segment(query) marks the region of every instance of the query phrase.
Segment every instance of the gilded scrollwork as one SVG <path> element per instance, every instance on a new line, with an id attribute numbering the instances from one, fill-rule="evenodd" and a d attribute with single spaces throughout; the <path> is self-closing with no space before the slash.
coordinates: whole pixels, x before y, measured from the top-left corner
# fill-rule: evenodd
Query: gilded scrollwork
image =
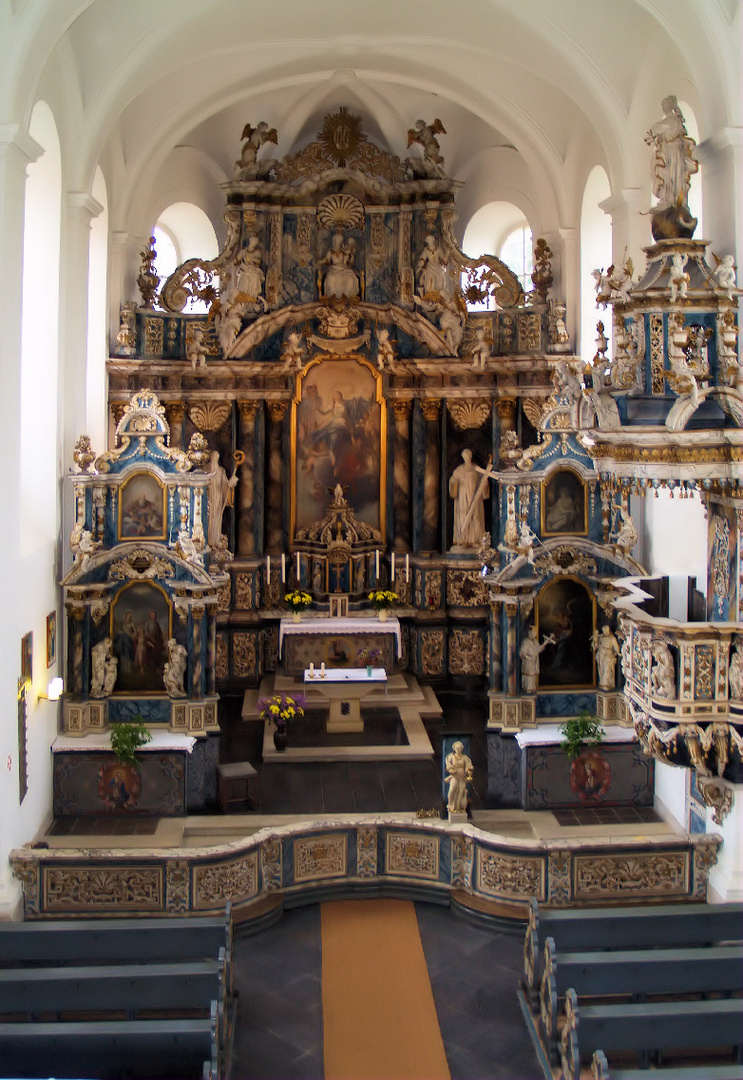
<path id="1" fill-rule="evenodd" d="M 482 398 L 474 399 L 469 398 L 465 399 L 447 399 L 447 408 L 454 424 L 460 430 L 472 430 L 481 428 L 491 415 L 492 403 L 489 399 Z"/>
<path id="2" fill-rule="evenodd" d="M 169 859 L 166 864 L 166 908 L 169 914 L 182 914 L 189 911 L 189 865 L 186 859 Z"/>
<path id="3" fill-rule="evenodd" d="M 49 912 L 77 913 L 94 910 L 101 910 L 121 912 L 130 911 L 162 911 L 164 898 L 164 878 L 162 866 L 83 866 L 77 864 L 69 867 L 44 866 L 42 872 L 44 909 Z"/>
<path id="4" fill-rule="evenodd" d="M 386 869 L 389 874 L 433 880 L 438 880 L 439 866 L 439 838 L 434 836 L 388 833 L 386 847 Z"/>
<path id="5" fill-rule="evenodd" d="M 576 854 L 574 861 L 575 890 L 574 899 L 578 901 L 650 896 L 683 896 L 688 894 L 690 865 L 689 852 L 638 851 L 633 853 L 590 855 Z"/>
<path id="6" fill-rule="evenodd" d="M 377 829 L 372 826 L 362 826 L 357 829 L 356 834 L 357 866 L 357 873 L 359 877 L 364 878 L 376 877 L 378 873 L 377 862 Z"/>
<path id="7" fill-rule="evenodd" d="M 477 888 L 480 892 L 501 898 L 521 899 L 526 900 L 533 895 L 540 901 L 545 899 L 545 866 L 543 857 L 528 857 L 524 855 L 511 855 L 485 849 L 480 849 L 478 853 L 477 870 Z"/>
<path id="8" fill-rule="evenodd" d="M 569 904 L 571 889 L 570 883 L 571 877 L 571 852 L 567 850 L 556 850 L 550 852 L 548 866 L 548 876 L 549 902 L 556 906 Z"/>
<path id="9" fill-rule="evenodd" d="M 253 607 L 253 594 L 254 576 L 253 572 L 243 572 L 235 574 L 235 605 L 238 610 L 251 610 Z"/>
<path id="10" fill-rule="evenodd" d="M 217 679 L 226 680 L 229 676 L 229 639 L 226 633 L 217 634 L 216 645 L 216 650 L 215 673 Z"/>
<path id="11" fill-rule="evenodd" d="M 195 910 L 201 910 L 249 899 L 257 895 L 258 889 L 258 853 L 254 851 L 235 860 L 217 865 L 196 866 L 193 871 L 193 906 Z"/>
<path id="12" fill-rule="evenodd" d="M 281 860 L 282 850 L 280 841 L 272 839 L 265 842 L 261 847 L 261 865 L 264 887 L 267 892 L 274 892 L 282 889 L 282 864 Z"/>
<path id="13" fill-rule="evenodd" d="M 232 639 L 233 653 L 233 672 L 236 677 L 254 676 L 257 671 L 257 661 L 256 638 L 255 634 L 246 632 L 235 632 Z"/>
<path id="14" fill-rule="evenodd" d="M 226 422 L 232 411 L 232 406 L 230 402 L 204 401 L 199 401 L 189 405 L 188 414 L 195 427 L 202 432 L 219 430 Z"/>
<path id="15" fill-rule="evenodd" d="M 421 642 L 421 660 L 423 673 L 427 675 L 442 675 L 444 668 L 444 630 L 422 630 L 420 634 Z"/>
<path id="16" fill-rule="evenodd" d="M 343 834 L 325 834 L 296 838 L 294 842 L 294 879 L 297 883 L 310 880 L 317 880 L 345 876 L 347 872 L 347 836 Z"/>
<path id="17" fill-rule="evenodd" d="M 485 655 L 484 640 L 482 634 L 476 630 L 464 630 L 456 627 L 451 633 L 449 639 L 449 670 L 451 674 L 474 675 L 481 675 L 485 673 Z"/>
<path id="18" fill-rule="evenodd" d="M 469 837 L 455 835 L 452 839 L 452 878 L 451 882 L 453 887 L 467 889 L 471 888 L 474 859 L 474 844 Z"/>
<path id="19" fill-rule="evenodd" d="M 488 602 L 488 588 L 479 570 L 451 570 L 447 570 L 446 584 L 448 604 L 452 606 L 469 607 L 486 606 Z"/>

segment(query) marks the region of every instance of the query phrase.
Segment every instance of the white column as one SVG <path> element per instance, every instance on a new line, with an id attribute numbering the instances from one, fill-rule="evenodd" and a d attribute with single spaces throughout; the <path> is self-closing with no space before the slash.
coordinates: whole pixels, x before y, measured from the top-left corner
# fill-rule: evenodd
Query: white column
<path id="1" fill-rule="evenodd" d="M 26 170 L 42 154 L 42 148 L 29 135 L 14 125 L 0 126 L 0 264 L 3 268 L 3 286 L 0 291 L 0 429 L 3 433 L 5 467 L 0 470 L 0 505 L 3 517 L 3 557 L 0 561 L 0 595 L 3 599 L 5 647 L 0 650 L 0 700 L 3 704 L 3 717 L 0 726 L 0 920 L 16 915 L 21 888 L 12 877 L 8 861 L 9 851 L 24 840 L 20 823 L 18 771 L 18 748 L 15 709 L 21 636 L 27 629 L 23 621 L 22 591 L 17 570 L 20 556 L 19 485 L 21 332 L 22 315 L 23 244 Z"/>
<path id="2" fill-rule="evenodd" d="M 580 322 L 580 257 L 579 230 L 575 228 L 558 228 L 543 235 L 553 253 L 552 265 L 553 285 L 550 291 L 550 298 L 564 301 L 567 308 L 567 326 L 573 348 L 577 339 L 577 332 Z"/>
<path id="3" fill-rule="evenodd" d="M 707 832 L 722 834 L 723 842 L 718 851 L 718 859 L 709 876 L 708 900 L 713 901 L 726 901 L 731 902 L 743 900 L 743 786 L 736 784 L 732 809 L 720 826 L 712 820 L 712 810 L 708 810 Z"/>
<path id="4" fill-rule="evenodd" d="M 650 206 L 650 182 L 646 188 L 626 188 L 600 203 L 600 208 L 612 218 L 612 262 L 618 267 L 622 265 L 626 254 L 631 258 L 635 267 L 635 278 L 645 265 L 645 258 L 643 249 L 653 243 L 649 212 Z"/>
<path id="5" fill-rule="evenodd" d="M 63 452 L 66 460 L 71 460 L 72 449 L 78 436 L 87 431 L 87 363 L 89 270 L 91 222 L 104 209 L 90 194 L 72 192 L 67 194 L 65 203 L 64 248 L 61 263 L 65 270 L 61 280 L 60 310 L 63 314 L 62 337 L 62 365 L 64 390 L 62 396 L 62 427 L 64 441 Z M 97 447 L 99 453 L 105 448 Z"/>
<path id="6" fill-rule="evenodd" d="M 701 166 L 704 214 L 704 236 L 695 238 L 709 240 L 712 249 L 720 256 L 730 253 L 736 256 L 736 263 L 740 268 L 743 255 L 743 210 L 741 206 L 740 193 L 743 182 L 743 127 L 729 127 L 720 130 L 697 146 L 696 154 Z M 740 286 L 741 273 L 739 269 L 737 282 Z"/>

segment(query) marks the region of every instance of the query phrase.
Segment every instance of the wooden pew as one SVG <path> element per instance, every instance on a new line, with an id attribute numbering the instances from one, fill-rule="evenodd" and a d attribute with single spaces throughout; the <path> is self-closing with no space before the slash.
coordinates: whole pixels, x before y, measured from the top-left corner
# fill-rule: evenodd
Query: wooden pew
<path id="1" fill-rule="evenodd" d="M 77 1078 L 81 1080 L 118 1080 L 122 1077 L 178 1077 L 182 1080 L 201 1080 L 205 1077 L 215 1080 L 221 1076 L 217 1006 L 215 1002 L 209 1019 L 193 1020 L 105 1021 L 19 1024 L 0 1024 L 0 1058 L 4 1075 L 22 1078 Z"/>
<path id="2" fill-rule="evenodd" d="M 599 1050 L 594 1053 L 592 1064 L 592 1080 L 700 1080 L 743 1080 L 743 1066 L 736 1064 L 708 1065 L 670 1065 L 666 1067 L 655 1067 L 650 1074 L 647 1069 L 610 1069 L 605 1054 Z"/>
<path id="3" fill-rule="evenodd" d="M 584 908 L 542 911 L 533 897 L 529 906 L 529 915 L 524 944 L 524 982 L 533 1010 L 538 1008 L 538 989 L 542 974 L 541 959 L 544 942 L 549 935 L 554 939 L 560 952 L 614 949 L 689 946 L 742 941 L 743 903 L 717 904 L 678 904 L 615 908 Z"/>
<path id="4" fill-rule="evenodd" d="M 635 1051 L 646 1057 L 660 1051 L 680 1051 L 694 1048 L 731 1047 L 739 1061 L 740 1045 L 743 1035 L 743 1004 L 740 999 L 721 999 L 717 1000 L 580 1005 L 574 989 L 570 987 L 566 996 L 565 1022 L 561 1034 L 562 1080 L 580 1080 L 581 1060 L 588 1063 L 598 1048 L 605 1053 Z"/>
<path id="5" fill-rule="evenodd" d="M 34 963 L 46 966 L 54 964 L 98 964 L 169 962 L 192 959 L 217 959 L 220 947 L 225 949 L 225 979 L 228 996 L 233 994 L 232 957 L 232 924 L 231 907 L 228 903 L 224 916 L 167 917 L 162 916 L 132 919 L 91 919 L 6 923 L 0 923 L 0 966 L 16 967 L 22 964 Z"/>
<path id="6" fill-rule="evenodd" d="M 544 968 L 540 986 L 540 1013 L 544 1034 L 549 1044 L 554 1044 L 557 1036 L 558 1003 L 566 994 L 569 987 L 573 987 L 583 1003 L 590 997 L 631 996 L 635 999 L 658 995 L 729 993 L 743 990 L 743 945 L 705 946 L 693 948 L 615 950 L 609 956 L 604 952 L 558 952 L 553 938 L 547 937 L 544 950 Z"/>
<path id="7" fill-rule="evenodd" d="M 218 960 L 187 961 L 180 963 L 102 966 L 72 966 L 57 968 L 17 968 L 0 970 L 0 1014 L 18 1016 L 25 1013 L 32 1021 L 41 1014 L 54 1013 L 58 1021 L 77 1013 L 86 1013 L 85 1019 L 96 1019 L 91 1013 L 124 1013 L 127 1019 L 147 1018 L 141 1014 L 151 1012 L 166 1013 L 201 1012 L 208 1018 L 212 1002 L 216 1000 L 223 1013 L 227 1007 L 225 978 L 224 947 Z"/>

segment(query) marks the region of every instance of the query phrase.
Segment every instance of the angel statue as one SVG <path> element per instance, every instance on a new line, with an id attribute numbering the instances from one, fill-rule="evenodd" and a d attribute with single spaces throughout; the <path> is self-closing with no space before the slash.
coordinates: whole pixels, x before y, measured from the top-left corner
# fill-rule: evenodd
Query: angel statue
<path id="1" fill-rule="evenodd" d="M 242 147 L 240 159 L 234 163 L 236 174 L 247 177 L 258 171 L 257 160 L 258 152 L 262 145 L 269 142 L 276 145 L 278 141 L 276 128 L 269 128 L 268 123 L 261 120 L 254 128 L 249 122 L 244 127 L 241 137 L 245 141 Z"/>
<path id="2" fill-rule="evenodd" d="M 416 143 L 423 147 L 423 165 L 426 172 L 435 173 L 439 167 L 444 165 L 444 158 L 440 154 L 440 145 L 436 136 L 447 132 L 440 119 L 434 119 L 430 125 L 420 119 L 415 122 L 414 128 L 408 130 L 408 147 Z M 414 167 L 422 163 L 408 157 L 408 160 Z"/>

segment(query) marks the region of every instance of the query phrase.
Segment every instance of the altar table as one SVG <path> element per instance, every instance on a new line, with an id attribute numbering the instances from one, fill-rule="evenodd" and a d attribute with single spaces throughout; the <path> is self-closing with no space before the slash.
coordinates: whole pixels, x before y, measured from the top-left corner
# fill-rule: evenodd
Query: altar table
<path id="1" fill-rule="evenodd" d="M 297 624 L 290 618 L 282 619 L 279 628 L 279 654 L 285 674 L 299 677 L 311 662 L 318 669 L 323 662 L 330 669 L 366 666 L 371 649 L 380 654 L 372 659 L 372 664 L 390 672 L 394 671 L 395 657 L 401 656 L 401 633 L 399 619 L 392 617 L 383 622 L 375 616 L 334 618 L 322 617 L 303 618 Z"/>
<path id="2" fill-rule="evenodd" d="M 305 687 L 316 689 L 330 700 L 330 710 L 326 726 L 327 733 L 344 732 L 363 732 L 364 726 L 360 710 L 360 701 L 374 690 L 387 684 L 387 675 L 384 668 L 372 668 L 370 675 L 367 668 L 327 669 L 323 672 L 317 669 L 305 669 L 304 674 Z"/>

